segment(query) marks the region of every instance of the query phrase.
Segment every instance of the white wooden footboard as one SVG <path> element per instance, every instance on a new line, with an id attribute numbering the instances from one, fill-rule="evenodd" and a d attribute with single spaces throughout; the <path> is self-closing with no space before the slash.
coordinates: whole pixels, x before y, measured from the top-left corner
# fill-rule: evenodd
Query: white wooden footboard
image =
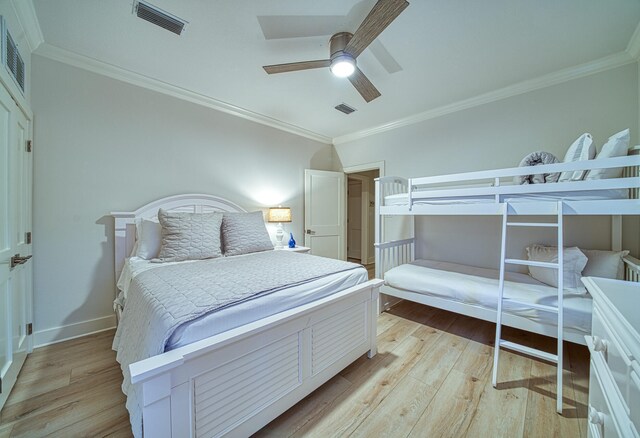
<path id="1" fill-rule="evenodd" d="M 371 280 L 320 300 L 264 319 L 160 355 L 132 364 L 130 368 L 132 381 L 141 388 L 144 431 L 145 437 L 181 437 L 248 436 L 261 428 L 313 391 L 367 351 L 370 357 L 376 354 L 376 326 L 378 291 L 382 284 L 382 280 Z"/>

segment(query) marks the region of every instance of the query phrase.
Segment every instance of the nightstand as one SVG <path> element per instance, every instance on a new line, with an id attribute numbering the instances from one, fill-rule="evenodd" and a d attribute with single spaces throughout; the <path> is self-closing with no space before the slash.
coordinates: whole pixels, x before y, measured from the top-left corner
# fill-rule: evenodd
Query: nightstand
<path id="1" fill-rule="evenodd" d="M 307 253 L 311 250 L 309 249 L 311 248 L 302 246 L 297 246 L 294 248 L 290 248 L 286 246 L 285 247 L 278 249 L 279 248 L 275 248 L 275 250 L 282 250 L 294 252 L 303 253 Z"/>

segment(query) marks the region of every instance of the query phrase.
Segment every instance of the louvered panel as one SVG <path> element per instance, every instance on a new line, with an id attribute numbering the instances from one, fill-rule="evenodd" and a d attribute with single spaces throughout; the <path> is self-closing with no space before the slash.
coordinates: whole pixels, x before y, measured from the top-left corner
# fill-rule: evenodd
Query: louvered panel
<path id="1" fill-rule="evenodd" d="M 258 372 L 251 373 L 250 377 L 243 375 L 241 379 L 234 385 L 229 385 L 227 389 L 220 391 L 216 390 L 215 387 L 208 390 L 208 397 L 202 399 L 196 407 L 196 413 L 204 417 L 208 417 L 213 414 L 218 415 L 243 403 L 242 392 L 246 387 L 254 387 L 261 381 L 268 379 L 274 382 L 286 377 L 287 379 L 292 369 L 286 368 L 279 372 L 274 373 L 272 370 L 262 370 Z M 286 357 L 284 357 L 280 360 L 287 362 L 291 360 L 296 360 L 292 356 L 297 353 L 292 353 Z M 277 366 L 277 363 L 270 366 Z"/>
<path id="2" fill-rule="evenodd" d="M 12 74 L 15 76 L 16 64 L 16 54 L 17 48 L 13 40 L 13 39 L 8 31 L 6 31 L 6 51 L 5 49 L 6 56 L 5 63 Z"/>
<path id="3" fill-rule="evenodd" d="M 2 61 L 9 71 L 11 75 L 16 81 L 21 90 L 24 91 L 25 79 L 25 68 L 23 59 L 20 55 L 16 44 L 8 30 L 3 18 L 0 16 L 1 23 L 0 28 L 2 31 L 2 43 L 3 47 L 2 51 L 3 57 Z"/>
<path id="4" fill-rule="evenodd" d="M 204 383 L 198 383 L 200 391 L 208 392 L 212 395 L 214 394 L 209 390 L 215 389 L 215 394 L 226 395 L 226 393 L 231 394 L 237 390 L 239 386 L 245 386 L 255 381 L 268 377 L 272 371 L 272 367 L 276 366 L 280 361 L 294 358 L 282 358 L 288 351 L 283 351 L 260 359 L 262 369 L 256 372 L 254 363 L 246 363 L 241 367 L 235 368 L 235 377 L 225 377 L 223 384 L 218 379 L 211 379 Z M 195 410 L 202 410 L 216 401 L 210 401 L 208 397 L 203 396 L 200 403 Z M 292 355 L 297 354 L 297 351 L 292 351 L 290 346 L 287 354 Z M 250 377 L 246 376 L 251 372 L 250 367 L 254 370 Z M 222 384 L 225 389 L 221 389 Z"/>
<path id="5" fill-rule="evenodd" d="M 291 335 L 200 376 L 195 379 L 195 422 L 196 436 L 201 437 L 217 436 L 255 412 L 256 406 L 265 405 L 300 384 L 300 350 L 298 333 Z M 260 363 L 260 369 L 256 372 L 256 363 Z"/>
<path id="6" fill-rule="evenodd" d="M 362 336 L 363 329 L 362 332 L 352 333 L 340 339 L 335 344 L 328 344 L 327 350 L 321 352 L 318 348 L 317 353 L 313 358 L 313 373 L 314 375 L 322 371 L 349 352 L 350 352 L 367 340 Z"/>
<path id="7" fill-rule="evenodd" d="M 22 91 L 24 91 L 25 83 L 25 67 L 24 62 L 21 57 L 19 53 L 17 53 L 16 60 L 16 72 L 15 77 Z"/>
<path id="8" fill-rule="evenodd" d="M 168 13 L 153 5 L 141 1 L 137 3 L 136 11 L 136 15 L 140 18 L 176 34 L 180 35 L 186 23 L 185 21 Z"/>
<path id="9" fill-rule="evenodd" d="M 352 350 L 357 346 L 367 341 L 366 335 L 367 331 L 366 324 L 366 305 L 360 304 L 344 311 L 314 326 L 312 330 L 312 374 L 317 374 L 343 356 Z"/>

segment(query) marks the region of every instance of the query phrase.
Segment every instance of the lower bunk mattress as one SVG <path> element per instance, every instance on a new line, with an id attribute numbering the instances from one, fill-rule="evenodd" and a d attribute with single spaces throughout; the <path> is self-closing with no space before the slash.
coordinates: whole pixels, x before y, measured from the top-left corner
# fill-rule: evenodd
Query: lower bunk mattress
<path id="1" fill-rule="evenodd" d="M 394 288 L 453 301 L 492 310 L 497 309 L 499 278 L 499 270 L 482 268 L 452 263 L 428 260 L 417 260 L 411 263 L 399 266 L 386 272 L 384 276 L 385 284 Z M 513 272 L 506 272 L 504 294 L 506 298 L 523 302 L 557 306 L 557 289 L 540 282 L 525 274 Z M 563 295 L 564 321 L 564 328 L 580 333 L 589 334 L 591 330 L 592 299 L 584 288 L 566 289 Z M 553 313 L 531 308 L 526 305 L 505 301 L 503 307 L 505 312 L 520 317 L 525 318 L 544 325 L 557 326 L 557 315 Z"/>

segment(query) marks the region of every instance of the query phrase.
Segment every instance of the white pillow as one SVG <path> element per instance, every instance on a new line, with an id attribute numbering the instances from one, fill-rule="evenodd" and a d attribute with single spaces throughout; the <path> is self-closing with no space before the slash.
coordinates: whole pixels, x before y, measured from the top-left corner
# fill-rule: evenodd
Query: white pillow
<path id="1" fill-rule="evenodd" d="M 581 274 L 587 263 L 587 258 L 583 252 L 577 247 L 565 247 L 563 251 L 564 263 L 564 270 L 563 281 L 565 289 L 575 289 L 582 290 Z M 556 263 L 558 262 L 558 254 L 557 247 L 552 247 L 535 244 L 526 248 L 529 260 Z M 558 287 L 557 277 L 557 270 L 552 268 L 546 268 L 529 266 L 529 274 L 535 279 L 551 286 Z"/>
<path id="2" fill-rule="evenodd" d="M 618 157 L 627 155 L 630 138 L 629 129 L 626 129 L 611 136 L 603 146 L 601 150 L 598 154 L 596 159 Z M 623 168 L 612 168 L 608 169 L 593 169 L 588 172 L 584 180 L 591 180 L 611 178 L 618 178 L 622 176 Z"/>
<path id="3" fill-rule="evenodd" d="M 575 140 L 566 152 L 563 162 L 565 163 L 579 161 L 589 160 L 594 158 L 596 154 L 595 146 L 591 134 L 585 133 Z M 570 171 L 562 172 L 559 178 L 558 182 L 579 181 L 584 178 L 586 171 L 581 170 L 579 171 Z"/>
<path id="4" fill-rule="evenodd" d="M 582 249 L 583 253 L 587 256 L 588 261 L 582 273 L 583 276 L 591 276 L 615 279 L 624 280 L 624 266 L 623 257 L 629 254 L 629 251 L 618 251 L 590 250 Z"/>
<path id="5" fill-rule="evenodd" d="M 162 237 L 161 236 L 161 226 L 159 222 L 143 219 L 136 222 L 137 246 L 137 250 L 135 253 L 136 256 L 148 260 L 157 258 L 160 250 Z"/>

